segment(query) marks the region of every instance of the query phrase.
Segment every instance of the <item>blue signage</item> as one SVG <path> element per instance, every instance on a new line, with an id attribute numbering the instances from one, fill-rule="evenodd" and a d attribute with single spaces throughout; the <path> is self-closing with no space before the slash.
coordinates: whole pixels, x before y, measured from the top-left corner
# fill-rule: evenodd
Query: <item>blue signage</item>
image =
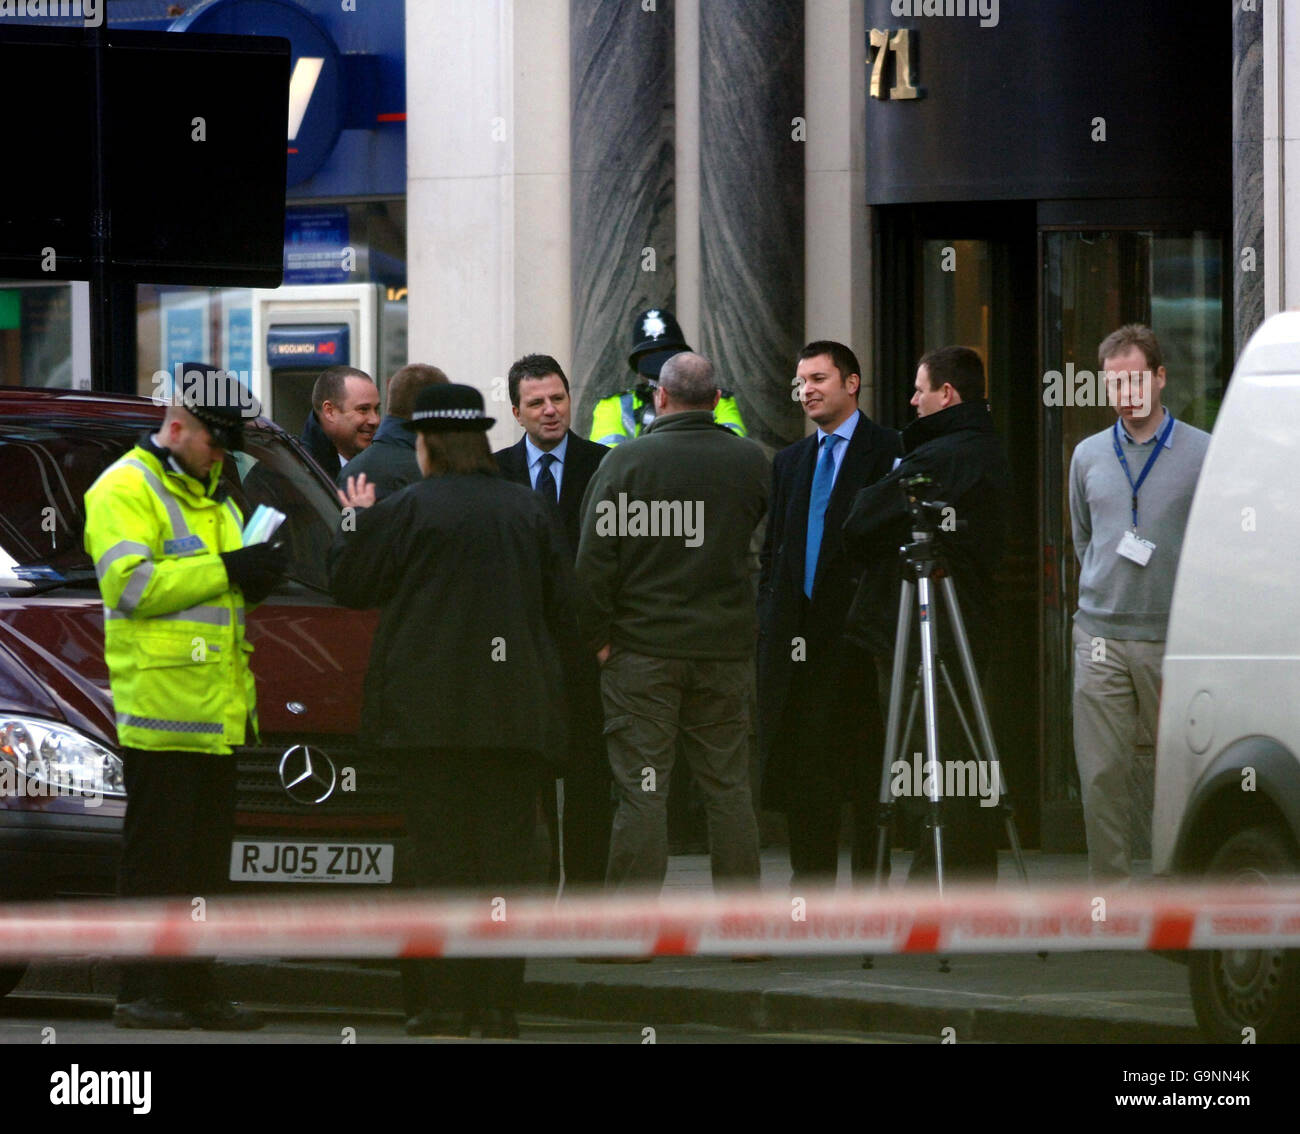
<path id="1" fill-rule="evenodd" d="M 286 212 L 284 247 L 284 284 L 317 284 L 347 282 L 357 279 L 355 263 L 346 263 L 344 256 L 349 240 L 349 220 L 346 208 L 292 209 Z"/>
<path id="2" fill-rule="evenodd" d="M 203 307 L 190 305 L 165 308 L 163 313 L 165 321 L 165 349 L 164 368 L 169 370 L 180 362 L 203 359 L 207 349 L 206 327 L 207 313 Z"/>
<path id="3" fill-rule="evenodd" d="M 336 145 L 345 120 L 341 56 L 333 39 L 317 17 L 287 0 L 211 0 L 177 19 L 169 29 L 178 32 L 280 36 L 289 40 L 292 46 L 286 184 L 291 187 L 310 178 L 324 164 Z"/>
<path id="4" fill-rule="evenodd" d="M 253 367 L 252 316 L 251 307 L 226 307 L 225 335 L 227 359 L 226 368 L 244 376 L 252 375 Z"/>
<path id="5" fill-rule="evenodd" d="M 316 369 L 350 363 L 350 337 L 348 325 L 343 324 L 324 325 L 271 325 L 267 335 L 267 362 L 271 370 L 300 369 Z"/>

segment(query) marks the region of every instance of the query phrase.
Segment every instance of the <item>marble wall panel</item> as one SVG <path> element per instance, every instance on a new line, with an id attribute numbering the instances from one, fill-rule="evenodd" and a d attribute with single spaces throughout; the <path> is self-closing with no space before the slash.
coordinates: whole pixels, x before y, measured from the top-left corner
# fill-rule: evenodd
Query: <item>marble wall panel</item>
<path id="1" fill-rule="evenodd" d="M 735 391 L 751 437 L 779 447 L 803 436 L 803 414 L 790 395 L 797 351 L 804 343 L 804 137 L 816 124 L 803 125 L 804 7 L 802 0 L 706 0 L 700 12 L 701 250 L 701 348 L 718 366 L 719 382 Z"/>
<path id="2" fill-rule="evenodd" d="M 570 376 L 577 402 L 573 428 L 586 436 L 596 400 L 632 386 L 634 378 L 626 363 L 636 313 L 651 306 L 672 308 L 674 295 L 674 44 L 672 0 L 657 0 L 650 12 L 638 1 L 570 0 L 571 99 L 571 246 L 573 313 L 573 355 Z"/>
<path id="3" fill-rule="evenodd" d="M 1233 235 L 1227 258 L 1233 283 L 1235 359 L 1265 316 L 1264 202 L 1263 197 L 1263 106 L 1262 23 L 1259 11 L 1243 11 L 1238 3 L 1233 19 Z M 1243 269 L 1243 249 L 1254 249 L 1254 272 Z"/>

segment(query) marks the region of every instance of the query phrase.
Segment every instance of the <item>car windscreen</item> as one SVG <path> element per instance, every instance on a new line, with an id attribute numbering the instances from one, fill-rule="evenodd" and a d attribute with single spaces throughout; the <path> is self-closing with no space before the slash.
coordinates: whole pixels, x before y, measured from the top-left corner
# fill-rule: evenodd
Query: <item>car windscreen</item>
<path id="1" fill-rule="evenodd" d="M 97 421 L 52 415 L 36 420 L 0 419 L 0 566 L 34 582 L 92 576 L 94 569 L 83 547 L 84 494 L 102 471 L 158 425 L 150 422 Z M 227 456 L 221 477 L 247 520 L 259 503 L 276 508 L 287 515 L 282 530 L 290 551 L 289 577 L 316 589 L 327 589 L 326 555 L 338 522 L 339 506 L 306 463 L 282 437 L 269 430 L 247 428 L 247 451 Z"/>

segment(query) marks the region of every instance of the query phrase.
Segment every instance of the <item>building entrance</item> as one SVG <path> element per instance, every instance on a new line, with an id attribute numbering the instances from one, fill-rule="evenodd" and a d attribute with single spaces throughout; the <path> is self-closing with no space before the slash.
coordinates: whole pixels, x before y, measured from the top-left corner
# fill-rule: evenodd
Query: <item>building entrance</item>
<path id="1" fill-rule="evenodd" d="M 882 423 L 902 429 L 916 414 L 909 404 L 918 361 L 925 351 L 949 344 L 974 348 L 985 362 L 990 406 L 1012 473 L 1004 557 L 995 582 L 1000 619 L 984 692 L 1023 838 L 1032 845 L 1038 838 L 1039 770 L 1037 724 L 1039 714 L 1038 497 L 1040 452 L 1038 440 L 1036 322 L 1037 318 L 1035 216 L 1033 202 L 889 206 L 876 208 L 877 377 Z"/>

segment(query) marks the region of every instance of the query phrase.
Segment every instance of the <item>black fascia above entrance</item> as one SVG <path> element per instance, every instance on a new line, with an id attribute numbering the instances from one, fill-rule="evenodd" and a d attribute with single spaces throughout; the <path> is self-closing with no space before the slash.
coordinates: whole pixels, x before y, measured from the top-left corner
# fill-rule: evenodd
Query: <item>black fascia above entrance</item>
<path id="1" fill-rule="evenodd" d="M 0 278 L 55 280 L 105 280 L 183 285 L 276 287 L 282 280 L 290 43 L 278 37 L 199 35 L 10 24 L 0 19 L 0 98 L 8 114 L 4 136 L 9 162 L 0 184 Z"/>
<path id="2" fill-rule="evenodd" d="M 1231 5 L 1211 0 L 905 0 L 866 0 L 866 186 L 868 204 L 1027 199 L 1102 198 L 1226 199 L 1231 185 Z M 879 97 L 870 94 L 874 71 Z"/>

